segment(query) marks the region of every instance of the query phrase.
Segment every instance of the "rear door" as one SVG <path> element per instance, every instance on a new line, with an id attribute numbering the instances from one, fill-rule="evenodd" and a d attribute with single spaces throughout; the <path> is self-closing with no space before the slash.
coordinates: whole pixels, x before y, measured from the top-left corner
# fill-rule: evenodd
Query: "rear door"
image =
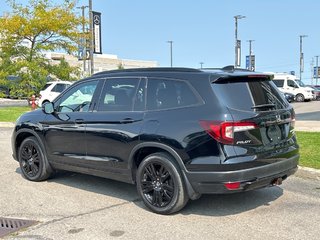
<path id="1" fill-rule="evenodd" d="M 257 155 L 264 155 L 264 158 L 272 158 L 279 155 L 288 153 L 290 147 L 297 148 L 293 130 L 295 117 L 293 109 L 278 90 L 272 81 L 268 80 L 268 76 L 251 75 L 253 76 L 222 78 L 212 83 L 212 88 L 215 93 L 228 109 L 237 125 L 233 128 L 234 140 L 234 148 L 237 155 L 241 155 L 248 159 L 254 160 Z M 242 122 L 249 123 L 249 129 L 242 128 Z M 294 151 L 290 154 L 297 154 Z"/>

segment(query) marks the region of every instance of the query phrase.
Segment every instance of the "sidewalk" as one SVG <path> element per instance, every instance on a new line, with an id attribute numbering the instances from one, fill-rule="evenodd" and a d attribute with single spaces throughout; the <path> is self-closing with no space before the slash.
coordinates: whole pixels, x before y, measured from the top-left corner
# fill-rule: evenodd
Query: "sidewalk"
<path id="1" fill-rule="evenodd" d="M 296 121 L 295 126 L 295 131 L 299 131 L 316 132 L 320 132 L 320 121 Z"/>

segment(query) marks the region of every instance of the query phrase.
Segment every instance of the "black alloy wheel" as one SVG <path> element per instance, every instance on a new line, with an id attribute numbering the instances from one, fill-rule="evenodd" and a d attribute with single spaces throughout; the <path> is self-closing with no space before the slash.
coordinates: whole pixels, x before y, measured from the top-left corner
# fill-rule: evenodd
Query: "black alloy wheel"
<path id="1" fill-rule="evenodd" d="M 165 214 L 169 214 L 180 210 L 185 205 L 188 200 L 182 179 L 180 174 L 172 160 L 170 156 L 164 153 L 158 153 L 147 156 L 140 165 L 137 174 L 137 186 L 138 192 L 147 207 L 153 211 L 157 213 Z"/>
<path id="2" fill-rule="evenodd" d="M 172 177 L 166 168 L 160 163 L 151 163 L 144 168 L 143 175 L 143 179 L 141 180 L 142 190 L 145 197 L 149 203 L 157 207 L 164 207 L 168 205 L 172 201 L 174 192 L 174 183 Z"/>
<path id="3" fill-rule="evenodd" d="M 47 179 L 51 175 L 52 171 L 51 167 L 49 166 L 43 153 L 43 151 L 39 143 L 35 137 L 29 137 L 23 141 L 19 149 L 18 157 L 21 170 L 25 178 L 32 181 L 41 181 Z"/>

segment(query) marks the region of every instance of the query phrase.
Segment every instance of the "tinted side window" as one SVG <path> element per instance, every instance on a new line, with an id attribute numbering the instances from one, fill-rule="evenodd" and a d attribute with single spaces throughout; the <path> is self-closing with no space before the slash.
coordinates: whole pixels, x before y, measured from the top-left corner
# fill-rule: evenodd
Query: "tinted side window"
<path id="1" fill-rule="evenodd" d="M 200 103 L 194 92 L 186 81 L 175 80 L 159 79 L 151 78 L 148 80 L 147 95 L 147 110 L 153 110 L 168 109 L 187 106 L 194 105 Z"/>
<path id="2" fill-rule="evenodd" d="M 279 87 L 283 87 L 284 85 L 284 80 L 278 80 L 274 79 L 273 81 L 276 86 Z"/>
<path id="3" fill-rule="evenodd" d="M 66 89 L 67 87 L 67 85 L 65 84 L 56 84 L 52 90 L 53 92 L 57 92 L 60 93 Z"/>
<path id="4" fill-rule="evenodd" d="M 294 81 L 290 80 L 289 79 L 287 83 L 288 85 L 289 86 L 294 88 L 298 88 L 298 87 Z"/>
<path id="5" fill-rule="evenodd" d="M 146 91 L 145 87 L 146 83 L 146 79 L 141 79 L 137 90 L 136 93 L 134 100 L 134 111 L 141 111 L 145 110 L 145 103 Z"/>
<path id="6" fill-rule="evenodd" d="M 104 85 L 102 93 L 100 98 L 98 107 L 98 111 L 133 111 L 133 104 L 135 99 L 136 93 L 140 80 L 139 78 L 110 78 L 112 79 L 107 79 Z"/>
<path id="7" fill-rule="evenodd" d="M 46 84 L 41 90 L 42 91 L 48 88 L 51 84 L 50 82 L 50 84 Z"/>
<path id="8" fill-rule="evenodd" d="M 94 94 L 98 81 L 90 81 L 88 82 L 84 82 L 80 84 L 79 84 L 72 88 L 63 95 L 60 100 L 59 99 L 60 104 L 58 104 L 57 111 L 60 112 L 88 112 L 90 107 L 92 98 Z"/>

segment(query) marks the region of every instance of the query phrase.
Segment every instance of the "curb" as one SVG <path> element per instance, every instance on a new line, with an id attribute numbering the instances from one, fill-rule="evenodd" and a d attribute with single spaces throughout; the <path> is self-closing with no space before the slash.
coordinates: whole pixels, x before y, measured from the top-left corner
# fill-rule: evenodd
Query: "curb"
<path id="1" fill-rule="evenodd" d="M 298 166 L 298 170 L 294 175 L 294 176 L 306 179 L 306 178 L 309 179 L 320 180 L 320 170 L 311 168 Z"/>
<path id="2" fill-rule="evenodd" d="M 0 122 L 0 127 L 3 128 L 14 128 L 15 124 L 14 122 Z"/>

